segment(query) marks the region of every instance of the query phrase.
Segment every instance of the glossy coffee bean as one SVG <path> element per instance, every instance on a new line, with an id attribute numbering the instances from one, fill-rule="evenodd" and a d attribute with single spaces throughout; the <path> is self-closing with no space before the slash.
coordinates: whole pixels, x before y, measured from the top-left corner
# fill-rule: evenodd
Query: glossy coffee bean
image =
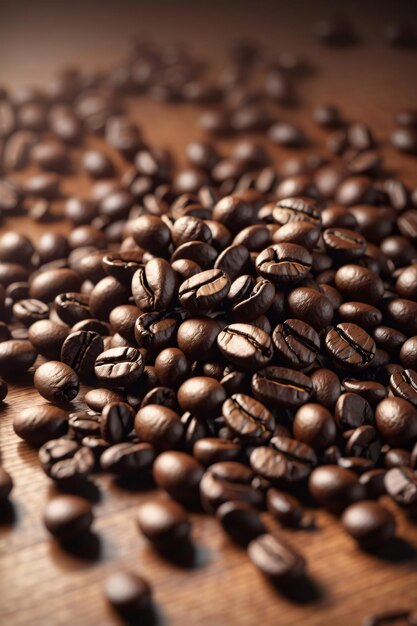
<path id="1" fill-rule="evenodd" d="M 114 386 L 127 385 L 136 382 L 140 377 L 143 371 L 144 366 L 142 354 L 136 348 L 112 348 L 102 353 L 96 358 L 95 365 L 95 374 L 100 381 Z"/>
<path id="2" fill-rule="evenodd" d="M 272 414 L 258 401 L 244 394 L 234 394 L 223 403 L 222 412 L 223 416 L 228 427 L 240 438 L 245 441 L 260 443 L 266 442 L 272 437 L 275 427 L 275 420 Z"/>
<path id="3" fill-rule="evenodd" d="M 164 549 L 169 548 L 173 548 L 184 542 L 188 541 L 190 535 L 191 525 L 186 512 L 181 505 L 169 500 L 164 500 L 161 498 L 155 498 L 140 505 L 136 514 L 136 520 L 139 528 L 146 538 L 158 548 Z"/>
<path id="4" fill-rule="evenodd" d="M 93 411 L 101 412 L 106 404 L 113 402 L 123 402 L 125 398 L 122 393 L 116 392 L 118 391 L 97 387 L 99 388 L 92 389 L 85 394 L 84 400 L 88 407 Z"/>
<path id="5" fill-rule="evenodd" d="M 273 579 L 284 580 L 298 578 L 304 574 L 306 566 L 305 558 L 289 543 L 280 537 L 269 534 L 264 534 L 253 540 L 248 547 L 248 555 L 250 559 L 259 570 L 265 575 Z"/>
<path id="6" fill-rule="evenodd" d="M 250 459 L 250 465 L 255 472 L 264 478 L 273 482 L 297 482 L 307 477 L 317 462 L 317 458 L 313 449 L 308 445 L 284 436 L 276 436 L 270 442 L 269 447 L 261 446 L 256 448 L 251 452 Z"/>
<path id="7" fill-rule="evenodd" d="M 361 328 L 355 324 L 349 323 L 341 323 L 327 333 L 325 340 L 326 349 L 335 360 L 340 365 L 357 369 L 364 369 L 370 366 L 375 356 L 375 344 L 372 338 Z"/>
<path id="8" fill-rule="evenodd" d="M 314 390 L 314 397 L 316 401 L 324 406 L 332 411 L 341 393 L 341 385 L 338 376 L 331 370 L 325 368 L 321 368 L 312 372 L 310 375 Z"/>
<path id="9" fill-rule="evenodd" d="M 135 573 L 127 571 L 118 571 L 106 578 L 104 589 L 104 594 L 111 607 L 123 616 L 134 617 L 139 616 L 149 609 L 151 602 L 151 589 L 149 583 L 141 576 Z"/>
<path id="10" fill-rule="evenodd" d="M 167 308 L 171 302 L 173 297 L 176 285 L 175 276 L 170 264 L 165 259 L 155 258 L 149 261 L 144 267 L 137 270 L 132 279 L 132 292 L 135 302 L 140 310 L 144 312 L 159 311 Z"/>
<path id="11" fill-rule="evenodd" d="M 259 254 L 256 260 L 256 268 L 259 274 L 273 283 L 279 285 L 287 285 L 299 282 L 306 276 L 311 267 L 312 261 L 310 253 L 304 248 L 296 244 L 284 243 L 282 244 L 276 244 L 267 248 Z"/>
<path id="12" fill-rule="evenodd" d="M 59 361 L 50 361 L 39 366 L 36 371 L 34 377 L 34 384 L 37 390 L 46 400 L 56 403 L 66 403 L 71 401 L 77 396 L 79 389 L 79 379 L 77 373 L 68 365 Z"/>
<path id="13" fill-rule="evenodd" d="M 178 391 L 178 401 L 183 411 L 189 411 L 199 418 L 212 418 L 221 414 L 221 408 L 223 403 L 226 399 L 226 392 L 222 385 L 214 378 L 201 376 L 197 376 L 188 379 L 181 385 Z"/>
<path id="14" fill-rule="evenodd" d="M 230 280 L 226 274 L 220 269 L 214 269 L 198 273 L 181 284 L 178 294 L 181 304 L 188 310 L 193 313 L 201 312 L 213 308 L 223 300 L 229 291 L 230 287 Z"/>
<path id="15" fill-rule="evenodd" d="M 387 492 L 394 501 L 398 504 L 405 507 L 413 505 L 417 502 L 417 480 L 415 472 L 411 468 L 403 467 L 390 469 L 385 475 L 384 480 L 384 484 Z"/>
<path id="16" fill-rule="evenodd" d="M 342 393 L 336 403 L 335 410 L 335 418 L 337 426 L 344 431 L 353 429 L 360 426 L 373 423 L 373 412 L 371 407 L 367 400 L 358 394 L 352 392 Z"/>
<path id="17" fill-rule="evenodd" d="M 363 500 L 366 494 L 364 485 L 360 484 L 357 475 L 349 470 L 333 465 L 329 465 L 315 468 L 309 477 L 309 489 L 311 494 L 317 502 L 326 508 L 337 512 L 341 511 L 351 504 L 359 500 Z"/>
<path id="18" fill-rule="evenodd" d="M 83 380 L 93 377 L 94 372 L 94 367 L 96 359 L 103 351 L 103 342 L 102 338 L 99 334 L 92 331 L 78 331 L 69 334 L 62 345 L 61 354 L 61 358 L 62 362 L 70 366 L 79 376 Z"/>
<path id="19" fill-rule="evenodd" d="M 411 369 L 407 369 L 392 373 L 390 379 L 390 388 L 393 395 L 404 399 L 416 406 L 417 406 L 417 372 Z"/>
<path id="20" fill-rule="evenodd" d="M 129 404 L 122 402 L 111 402 L 113 403 L 106 404 L 101 413 L 100 428 L 101 437 L 110 444 L 115 444 L 125 440 L 133 428 L 135 415 L 134 411 Z"/>
<path id="21" fill-rule="evenodd" d="M 374 501 L 367 500 L 350 505 L 344 512 L 342 518 L 342 524 L 345 530 L 357 541 L 360 546 L 367 548 L 373 548 L 384 545 L 395 535 L 395 521 L 394 517 L 390 511 Z"/>
<path id="22" fill-rule="evenodd" d="M 298 287 L 290 292 L 287 299 L 287 304 L 289 312 L 292 318 L 296 318 L 312 326 L 317 332 L 328 326 L 332 323 L 334 313 L 331 301 L 324 295 L 315 289 L 308 287 Z"/>
<path id="23" fill-rule="evenodd" d="M 233 461 L 223 461 L 212 464 L 208 467 L 200 482 L 200 496 L 203 507 L 208 513 L 214 513 L 218 508 L 222 504 L 229 501 L 239 501 L 248 503 L 256 507 L 260 506 L 263 500 L 263 496 L 257 488 L 252 484 L 255 477 L 254 472 L 249 468 L 241 463 Z"/>
<path id="24" fill-rule="evenodd" d="M 257 537 L 266 533 L 266 528 L 261 519 L 258 511 L 252 506 L 245 502 L 235 501 L 230 501 L 222 504 L 216 511 L 216 516 L 225 532 L 239 545 L 246 546 Z"/>
<path id="25" fill-rule="evenodd" d="M 300 501 L 295 497 L 283 491 L 274 488 L 270 488 L 267 493 L 267 507 L 272 516 L 278 520 L 282 525 L 292 527 L 297 527 L 301 522 L 304 515 L 304 510 Z"/>
<path id="26" fill-rule="evenodd" d="M 139 473 L 150 468 L 152 466 L 155 456 L 154 448 L 149 443 L 138 443 L 122 442 L 109 447 L 101 454 L 100 461 L 100 465 L 103 470 L 122 477 L 127 476 L 138 477 Z"/>
<path id="27" fill-rule="evenodd" d="M 277 356 L 289 366 L 295 369 L 303 369 L 311 364 L 315 359 L 320 347 L 320 342 L 318 334 L 312 327 L 305 323 L 294 319 L 288 319 L 283 324 L 279 324 L 274 330 L 272 338 Z"/>
<path id="28" fill-rule="evenodd" d="M 43 517 L 45 525 L 49 532 L 61 541 L 69 541 L 81 536 L 89 530 L 93 521 L 93 514 L 90 503 L 79 496 L 71 495 L 62 495 L 54 498 L 48 502 L 44 511 Z"/>
<path id="29" fill-rule="evenodd" d="M 256 370 L 261 368 L 268 364 L 272 358 L 273 354 L 272 343 L 268 334 L 263 330 L 248 324 L 231 324 L 223 329 L 219 334 L 217 338 L 217 343 L 220 351 L 226 359 L 242 369 Z"/>
<path id="30" fill-rule="evenodd" d="M 37 353 L 31 342 L 26 340 L 11 339 L 1 342 L 0 343 L 0 374 L 6 377 L 19 375 L 20 376 L 32 366 L 36 359 Z"/>
<path id="31" fill-rule="evenodd" d="M 184 432 L 184 428 L 179 416 L 174 411 L 167 407 L 156 404 L 150 404 L 140 409 L 136 415 L 134 425 L 136 433 L 140 440 L 151 444 L 160 451 L 174 449 L 179 446 L 181 440 Z"/>
<path id="32" fill-rule="evenodd" d="M 417 410 L 415 406 L 406 400 L 400 397 L 394 398 L 387 398 L 380 402 L 376 408 L 375 415 L 375 420 L 378 431 L 385 442 L 392 446 L 402 446 L 409 447 L 417 440 Z"/>
<path id="33" fill-rule="evenodd" d="M 197 461 L 205 467 L 224 461 L 239 461 L 241 454 L 241 449 L 239 445 L 231 441 L 214 437 L 204 437 L 195 441 L 192 452 Z"/>
<path id="34" fill-rule="evenodd" d="M 153 475 L 156 485 L 167 492 L 173 499 L 185 502 L 193 502 L 198 501 L 199 495 L 199 484 L 204 472 L 203 467 L 191 456 L 183 452 L 175 451 L 167 451 L 159 455 L 156 460 L 153 467 Z"/>
<path id="35" fill-rule="evenodd" d="M 296 439 L 310 446 L 317 452 L 321 451 L 327 448 L 335 442 L 337 433 L 335 421 L 330 412 L 324 407 L 319 404 L 313 403 L 307 403 L 298 409 L 294 417 L 293 426 L 293 432 Z"/>
<path id="36" fill-rule="evenodd" d="M 256 398 L 270 407 L 277 408 L 295 408 L 309 401 L 313 393 L 313 386 L 310 378 L 300 372 L 275 366 L 270 366 L 260 370 L 253 375 L 251 384 L 253 392 Z"/>

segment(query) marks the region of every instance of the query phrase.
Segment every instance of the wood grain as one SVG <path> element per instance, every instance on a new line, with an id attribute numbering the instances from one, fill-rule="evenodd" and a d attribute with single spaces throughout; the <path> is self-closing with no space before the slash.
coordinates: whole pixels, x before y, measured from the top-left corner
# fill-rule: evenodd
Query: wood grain
<path id="1" fill-rule="evenodd" d="M 200 514 L 193 514 L 194 564 L 187 568 L 158 557 L 135 528 L 134 513 L 136 505 L 150 494 L 136 485 L 122 485 L 108 476 L 96 476 L 86 494 L 94 504 L 96 520 L 88 551 L 67 552 L 48 537 L 41 520 L 43 507 L 55 489 L 37 466 L 36 452 L 18 440 L 12 429 L 13 416 L 28 405 L 42 401 L 31 385 L 31 373 L 25 385 L 13 385 L 0 414 L 0 445 L 2 461 L 16 482 L 9 507 L 3 504 L 0 513 L 0 623 L 9 626 L 113 625 L 122 623 L 106 606 L 100 592 L 104 578 L 111 572 L 124 566 L 143 573 L 153 584 L 157 608 L 155 621 L 159 624 L 206 626 L 300 625 L 319 626 L 360 625 L 364 614 L 402 607 L 417 609 L 417 530 L 415 524 L 394 507 L 400 540 L 377 556 L 361 552 L 343 532 L 335 518 L 317 510 L 315 530 L 283 531 L 305 554 L 309 567 L 309 581 L 284 593 L 268 584 L 249 562 L 243 550 L 233 546 L 220 531 L 214 519 Z M 232 34 L 255 34 L 272 54 L 284 49 L 302 49 L 304 54 L 321 68 L 316 75 L 300 83 L 304 104 L 301 110 L 288 111 L 276 109 L 280 117 L 300 120 L 319 147 L 326 135 L 311 125 L 311 110 L 314 103 L 326 101 L 340 104 L 347 117 L 371 122 L 382 145 L 388 167 L 397 170 L 408 184 L 417 186 L 416 159 L 397 156 L 386 143 L 396 110 L 415 104 L 416 54 L 389 51 L 380 39 L 381 27 L 392 15 L 384 2 L 375 15 L 363 2 L 358 16 L 365 41 L 360 47 L 347 51 L 325 51 L 315 44 L 309 35 L 314 3 L 306 3 L 300 20 L 300 3 L 260 3 L 256 10 L 250 2 L 239 5 L 238 19 L 234 2 L 223 13 L 216 5 L 191 11 L 189 5 L 159 4 L 153 8 L 128 2 L 112 6 L 98 15 L 95 31 L 81 23 L 74 42 L 73 24 L 80 24 L 80 14 L 72 7 L 54 7 L 47 17 L 28 3 L 24 17 L 11 5 L 0 27 L 0 47 L 5 82 L 11 85 L 46 80 L 57 66 L 73 60 L 91 66 L 119 60 L 132 34 L 143 27 L 161 40 L 188 39 L 200 53 L 218 60 Z M 153 144 L 170 146 L 184 163 L 184 146 L 199 134 L 195 125 L 197 111 L 188 105 L 173 109 L 140 98 L 130 102 L 131 115 L 143 126 L 145 135 Z M 46 226 L 29 224 L 25 218 L 12 218 L 1 229 L 1 233 L 11 228 L 30 233 L 35 242 Z M 64 178 L 64 193 L 87 193 L 89 182 L 81 174 Z M 289 153 L 268 145 L 268 150 L 279 166 Z M 69 225 L 62 220 L 47 227 L 67 233 Z M 398 3 L 397 14 L 407 16 L 411 3 Z M 96 15 L 92 4 L 87 13 L 90 26 Z M 48 32 L 52 21 L 56 29 L 48 44 Z M 226 154 L 230 149 L 230 142 L 221 142 Z M 330 3 L 322 2 L 319 7 L 328 11 Z"/>

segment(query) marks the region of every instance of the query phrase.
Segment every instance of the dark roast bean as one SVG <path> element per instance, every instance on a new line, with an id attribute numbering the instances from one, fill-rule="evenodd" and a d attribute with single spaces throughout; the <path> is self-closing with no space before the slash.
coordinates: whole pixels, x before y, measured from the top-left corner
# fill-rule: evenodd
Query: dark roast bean
<path id="1" fill-rule="evenodd" d="M 126 400 L 122 393 L 117 391 L 104 388 L 96 388 L 92 389 L 85 394 L 84 400 L 88 407 L 93 411 L 101 412 L 106 404 L 113 402 L 122 402 Z"/>
<path id="2" fill-rule="evenodd" d="M 187 502 L 198 501 L 199 495 L 199 484 L 204 471 L 201 465 L 191 456 L 183 452 L 173 451 L 167 451 L 159 455 L 156 460 L 153 467 L 153 475 L 156 485 L 167 492 L 170 496 L 176 500 Z"/>
<path id="3" fill-rule="evenodd" d="M 361 266 L 352 264 L 342 266 L 336 273 L 335 278 L 335 284 L 338 290 L 342 293 L 345 298 L 374 305 L 377 305 L 382 298 L 384 293 L 384 286 L 382 280 L 376 273 Z"/>
<path id="4" fill-rule="evenodd" d="M 296 244 L 282 243 L 284 244 L 275 244 L 267 248 L 259 254 L 256 260 L 256 269 L 261 276 L 269 280 L 274 284 L 283 285 L 293 284 L 302 280 L 310 270 L 312 262 L 312 258 L 309 252 L 304 248 Z"/>
<path id="5" fill-rule="evenodd" d="M 294 370 L 274 366 L 270 366 L 260 370 L 253 375 L 252 380 L 252 390 L 256 398 L 263 402 L 268 406 L 275 408 L 295 408 L 305 403 L 311 398 L 313 391 L 313 387 L 311 379 L 306 375 Z"/>
<path id="6" fill-rule="evenodd" d="M 217 338 L 224 325 L 218 320 L 205 317 L 196 317 L 184 321 L 178 328 L 177 337 L 178 346 L 185 354 L 190 361 L 196 360 L 200 360 L 204 361 L 217 356 Z"/>
<path id="7" fill-rule="evenodd" d="M 37 354 L 35 349 L 30 341 L 15 339 L 11 339 L 6 341 L 0 342 L 0 374 L 6 377 L 20 375 L 20 376 L 30 368 L 35 361 Z"/>
<path id="8" fill-rule="evenodd" d="M 222 409 L 222 413 L 225 419 L 227 426 L 240 438 L 247 441 L 257 443 L 262 443 L 266 442 L 272 437 L 275 427 L 275 420 L 272 414 L 258 401 L 244 394 L 234 394 L 224 402 Z"/>
<path id="9" fill-rule="evenodd" d="M 178 401 L 182 409 L 190 412 L 198 418 L 214 418 L 221 414 L 221 408 L 226 398 L 226 392 L 222 385 L 215 379 L 211 377 L 201 376 L 197 376 L 188 379 L 181 385 L 178 391 Z"/>
<path id="10" fill-rule="evenodd" d="M 385 544 L 395 535 L 395 519 L 390 511 L 374 501 L 366 501 L 351 504 L 344 512 L 341 520 L 344 528 L 360 545 L 366 548 L 374 548 Z"/>
<path id="11" fill-rule="evenodd" d="M 142 260 L 143 256 L 143 252 L 132 250 L 113 252 L 103 255 L 102 262 L 103 267 L 107 274 L 113 277 L 118 281 L 126 285 L 130 284 L 135 273 L 139 269 L 143 266 Z"/>
<path id="12" fill-rule="evenodd" d="M 267 506 L 268 510 L 282 525 L 292 527 L 297 527 L 301 522 L 304 515 L 304 510 L 300 501 L 295 497 L 287 493 L 274 488 L 270 488 L 267 493 Z"/>
<path id="13" fill-rule="evenodd" d="M 287 437 L 276 436 L 270 442 L 270 447 L 259 446 L 252 451 L 250 457 L 250 463 L 253 470 L 265 479 L 275 482 L 296 482 L 304 479 L 310 474 L 312 469 L 317 463 L 317 458 L 315 452 L 310 446 Z"/>
<path id="14" fill-rule="evenodd" d="M 139 472 L 149 469 L 152 465 L 155 457 L 155 453 L 153 447 L 147 443 L 133 443 L 125 442 L 113 445 L 105 450 L 100 457 L 100 465 L 103 470 L 119 476 L 127 476 L 131 475 L 137 477 Z"/>
<path id="15" fill-rule="evenodd" d="M 40 446 L 51 439 L 61 437 L 67 433 L 68 427 L 68 417 L 66 412 L 55 406 L 46 403 L 44 404 L 31 406 L 24 409 L 15 415 L 13 422 L 13 428 L 16 434 L 32 446 Z"/>
<path id="16" fill-rule="evenodd" d="M 334 443 L 336 439 L 336 425 L 333 417 L 327 409 L 319 404 L 313 403 L 307 403 L 298 409 L 294 417 L 293 426 L 294 437 L 298 440 L 310 446 L 317 452 L 324 450 Z"/>
<path id="17" fill-rule="evenodd" d="M 58 461 L 52 465 L 49 472 L 49 476 L 56 482 L 64 485 L 79 484 L 80 481 L 85 479 L 94 469 L 95 463 L 95 459 L 91 450 L 85 447 L 80 447 L 72 456 Z"/>
<path id="18" fill-rule="evenodd" d="M 174 411 L 167 407 L 155 404 L 150 404 L 140 409 L 136 415 L 134 424 L 136 433 L 140 440 L 152 444 L 157 450 L 169 450 L 178 447 L 184 432 L 184 428 L 179 416 Z"/>
<path id="19" fill-rule="evenodd" d="M 412 404 L 401 397 L 395 397 L 393 398 L 387 398 L 381 401 L 376 408 L 375 415 L 375 420 L 377 428 L 384 441 L 390 445 L 399 447 L 403 446 L 408 447 L 412 445 L 417 439 L 417 408 Z"/>
<path id="20" fill-rule="evenodd" d="M 122 402 L 115 402 L 106 404 L 101 413 L 100 428 L 100 433 L 104 440 L 111 444 L 119 443 L 124 440 L 133 429 L 135 415 L 134 411 L 129 404 Z"/>
<path id="21" fill-rule="evenodd" d="M 140 408 L 150 405 L 157 405 L 164 406 L 171 409 L 175 411 L 178 409 L 178 405 L 175 390 L 169 387 L 157 386 L 147 392 L 143 398 L 140 404 Z"/>
<path id="22" fill-rule="evenodd" d="M 329 369 L 321 368 L 311 373 L 310 375 L 314 390 L 314 396 L 316 401 L 325 406 L 325 407 L 332 411 L 341 393 L 341 388 L 340 381 L 336 374 Z"/>
<path id="23" fill-rule="evenodd" d="M 386 473 L 386 469 L 373 469 L 365 472 L 360 476 L 359 480 L 361 484 L 365 486 L 368 498 L 377 499 L 386 493 L 384 482 L 384 478 Z"/>
<path id="24" fill-rule="evenodd" d="M 216 463 L 226 461 L 238 461 L 241 454 L 241 450 L 239 445 L 231 441 L 217 438 L 203 437 L 195 442 L 193 448 L 193 455 L 203 466 L 207 467 Z"/>
<path id="25" fill-rule="evenodd" d="M 395 468 L 391 469 L 385 474 L 384 483 L 387 492 L 394 501 L 400 505 L 405 507 L 413 505 L 417 502 L 417 478 L 415 473 L 411 468 L 404 467 L 400 468 Z"/>
<path id="26" fill-rule="evenodd" d="M 352 379 L 343 379 L 343 390 L 347 392 L 352 392 L 360 396 L 372 405 L 376 404 L 382 400 L 387 396 L 386 388 L 380 383 L 372 381 L 364 381 Z"/>
<path id="27" fill-rule="evenodd" d="M 311 494 L 318 503 L 327 508 L 333 511 L 340 512 L 352 503 L 365 498 L 366 491 L 364 486 L 360 484 L 357 475 L 353 472 L 347 469 L 333 465 L 328 465 L 314 469 L 309 478 L 309 489 Z"/>
<path id="28" fill-rule="evenodd" d="M 372 305 L 361 302 L 345 302 L 339 306 L 338 311 L 339 316 L 342 321 L 345 322 L 355 323 L 363 328 L 371 328 L 376 326 L 382 322 L 382 315 L 381 311 Z"/>
<path id="29" fill-rule="evenodd" d="M 266 533 L 266 528 L 261 519 L 258 511 L 252 506 L 246 502 L 236 501 L 230 501 L 223 504 L 217 509 L 216 516 L 225 531 L 234 541 L 240 545 L 245 546 L 257 537 Z"/>
<path id="30" fill-rule="evenodd" d="M 390 378 L 390 389 L 394 395 L 409 401 L 414 405 L 417 406 L 417 372 L 411 369 L 406 369 L 399 372 L 394 372 Z"/>
<path id="31" fill-rule="evenodd" d="M 333 329 L 328 332 L 325 338 L 325 345 L 329 353 L 340 365 L 357 369 L 364 369 L 370 366 L 375 356 L 375 344 L 372 338 L 361 328 L 355 324 L 349 323 L 343 323 L 338 325 Z"/>
<path id="32" fill-rule="evenodd" d="M 144 267 L 137 270 L 133 276 L 132 281 L 132 292 L 136 305 L 144 312 L 159 311 L 167 308 L 171 302 L 174 295 L 176 284 L 175 275 L 170 265 L 166 260 L 159 258 L 153 258 Z"/>
<path id="33" fill-rule="evenodd" d="M 280 537 L 269 534 L 263 534 L 252 541 L 248 547 L 248 554 L 250 559 L 259 570 L 265 575 L 273 579 L 282 580 L 294 579 L 303 576 L 305 572 L 306 564 L 304 557 L 289 543 Z"/>
<path id="34" fill-rule="evenodd" d="M 264 279 L 257 282 L 249 275 L 242 275 L 233 282 L 226 298 L 226 302 L 231 311 L 233 317 L 235 321 L 251 321 L 266 313 L 270 307 L 274 299 L 275 293 L 275 288 L 269 281 Z"/>
<path id="35" fill-rule="evenodd" d="M 231 245 L 223 250 L 218 256 L 214 264 L 214 268 L 222 270 L 227 277 L 232 281 L 236 279 L 240 275 L 249 269 L 249 264 L 250 254 L 247 248 L 243 245 Z"/>
<path id="36" fill-rule="evenodd" d="M 154 544 L 158 548 L 162 549 L 173 548 L 189 540 L 191 525 L 186 512 L 181 505 L 173 501 L 154 498 L 140 505 L 136 514 L 136 520 L 139 528 L 146 538 Z"/>
<path id="37" fill-rule="evenodd" d="M 81 276 L 76 272 L 70 269 L 51 269 L 40 272 L 33 277 L 30 286 L 30 297 L 38 299 L 44 302 L 52 302 L 60 294 L 66 292 L 79 292 L 82 282 Z"/>
<path id="38" fill-rule="evenodd" d="M 339 428 L 344 431 L 353 429 L 363 425 L 373 424 L 373 411 L 368 401 L 357 393 L 348 392 L 342 394 L 338 399 L 335 408 L 335 416 L 336 422 Z"/>
<path id="39" fill-rule="evenodd" d="M 268 334 L 261 329 L 251 325 L 238 323 L 227 326 L 218 334 L 217 343 L 220 351 L 227 360 L 244 369 L 255 370 L 259 369 L 268 364 L 272 358 L 273 354 L 272 343 Z"/>
<path id="40" fill-rule="evenodd" d="M 101 417 L 84 411 L 77 411 L 69 414 L 68 422 L 70 433 L 79 439 L 85 436 L 96 435 L 100 435 L 100 425 Z"/>
<path id="41" fill-rule="evenodd" d="M 38 392 L 46 399 L 51 402 L 58 403 L 66 403 L 71 401 L 77 396 L 79 389 L 79 381 L 77 373 L 68 365 L 59 361 L 49 361 L 39 366 L 36 371 L 34 377 L 34 384 Z"/>
<path id="42" fill-rule="evenodd" d="M 290 197 L 278 201 L 273 210 L 273 219 L 277 224 L 284 225 L 291 221 L 302 222 L 307 222 L 315 226 L 320 225 L 320 214 L 315 207 L 313 202 L 306 198 Z"/>
<path id="43" fill-rule="evenodd" d="M 377 437 L 376 429 L 372 426 L 368 425 L 358 427 L 351 433 L 346 443 L 345 451 L 347 455 L 364 459 L 369 459 L 374 464 L 376 464 L 379 458 L 381 450 L 381 444 Z"/>
<path id="44" fill-rule="evenodd" d="M 144 364 L 142 355 L 138 349 L 121 347 L 107 350 L 97 357 L 95 364 L 95 374 L 100 381 L 116 386 L 132 384 L 138 380 L 143 372 Z"/>
<path id="45" fill-rule="evenodd" d="M 319 337 L 315 330 L 307 324 L 301 321 L 293 319 L 288 319 L 283 324 L 279 324 L 275 329 L 272 336 L 273 341 L 277 355 L 281 359 L 289 366 L 295 369 L 303 369 L 312 363 L 315 359 L 320 347 L 320 342 Z"/>
<path id="46" fill-rule="evenodd" d="M 179 348 L 167 348 L 160 352 L 155 360 L 155 366 L 157 375 L 161 383 L 175 389 L 188 377 L 190 370 L 190 365 L 184 353 Z"/>
<path id="47" fill-rule="evenodd" d="M 17 320 L 27 326 L 29 326 L 35 322 L 43 319 L 47 319 L 49 315 L 49 306 L 42 301 L 31 298 L 33 299 L 28 299 L 20 300 L 13 305 L 13 315 Z"/>
<path id="48" fill-rule="evenodd" d="M 49 532 L 61 541 L 68 541 L 74 539 L 87 532 L 90 528 L 94 519 L 92 509 L 90 503 L 81 497 L 74 495 L 60 495 L 49 501 L 44 511 L 43 516 L 44 523 Z"/>
<path id="49" fill-rule="evenodd" d="M 188 310 L 195 313 L 213 308 L 223 300 L 229 291 L 231 283 L 227 275 L 220 269 L 213 269 L 196 274 L 181 284 L 178 294 L 181 304 Z"/>
<path id="50" fill-rule="evenodd" d="M 55 299 L 55 309 L 59 318 L 67 324 L 72 326 L 80 321 L 91 317 L 89 306 L 89 296 L 85 294 L 66 292 L 58 295 Z"/>
<path id="51" fill-rule="evenodd" d="M 291 316 L 311 325 L 316 331 L 320 331 L 331 323 L 333 319 L 333 306 L 329 299 L 318 291 L 309 287 L 300 287 L 291 291 L 287 300 L 288 309 Z"/>
<path id="52" fill-rule="evenodd" d="M 334 227 L 336 228 L 328 228 L 323 231 L 323 241 L 325 245 L 327 253 L 331 256 L 340 261 L 346 261 L 360 257 L 364 254 L 366 246 L 366 241 L 362 235 L 354 231 L 348 229 Z"/>
<path id="53" fill-rule="evenodd" d="M 205 510 L 210 513 L 215 512 L 220 505 L 229 501 L 234 501 L 245 502 L 259 508 L 263 500 L 263 496 L 261 492 L 253 486 L 252 482 L 255 476 L 252 470 L 246 466 L 240 463 L 232 461 L 224 461 L 210 465 L 202 477 L 200 484 L 200 495 L 202 504 Z"/>
<path id="54" fill-rule="evenodd" d="M 100 335 L 92 331 L 79 331 L 69 334 L 62 345 L 61 356 L 61 360 L 72 368 L 79 376 L 83 380 L 93 377 L 94 372 L 94 365 L 97 358 L 103 351 L 103 341 Z"/>
<path id="55" fill-rule="evenodd" d="M 148 610 L 151 604 L 151 589 L 149 583 L 141 576 L 135 573 L 127 571 L 119 571 L 107 576 L 104 587 L 104 594 L 111 607 L 123 616 L 133 617 L 141 615 Z"/>
<path id="56" fill-rule="evenodd" d="M 56 439 L 53 439 L 47 442 L 39 449 L 38 458 L 42 468 L 49 477 L 52 467 L 56 463 L 73 457 L 76 452 L 80 449 L 80 444 L 75 440 L 68 438 L 60 438 Z"/>

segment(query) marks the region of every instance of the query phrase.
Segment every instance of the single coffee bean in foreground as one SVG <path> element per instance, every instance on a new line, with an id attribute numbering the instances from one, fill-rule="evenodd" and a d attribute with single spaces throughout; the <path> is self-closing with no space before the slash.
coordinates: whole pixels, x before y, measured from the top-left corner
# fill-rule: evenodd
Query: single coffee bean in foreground
<path id="1" fill-rule="evenodd" d="M 93 521 L 93 514 L 91 506 L 88 501 L 78 496 L 72 495 L 61 495 L 54 498 L 48 502 L 44 511 L 43 517 L 45 525 L 49 532 L 61 541 L 69 541 L 77 538 L 86 533 L 90 528 Z"/>
<path id="2" fill-rule="evenodd" d="M 149 583 L 141 576 L 135 573 L 128 571 L 119 571 L 110 575 L 106 580 L 104 586 L 104 594 L 106 599 L 112 607 L 123 616 L 124 615 L 130 618 L 141 615 L 150 608 L 151 602 L 151 589 Z"/>

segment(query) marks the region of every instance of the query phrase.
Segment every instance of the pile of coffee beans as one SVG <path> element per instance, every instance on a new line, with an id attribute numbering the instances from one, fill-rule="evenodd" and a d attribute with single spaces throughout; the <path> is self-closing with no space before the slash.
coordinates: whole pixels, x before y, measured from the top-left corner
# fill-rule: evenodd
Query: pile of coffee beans
<path id="1" fill-rule="evenodd" d="M 46 228 L 40 238 L 12 231 L 0 236 L 0 375 L 15 380 L 34 371 L 33 384 L 45 401 L 15 414 L 13 427 L 18 436 L 39 450 L 39 464 L 58 489 L 77 486 L 98 472 L 152 481 L 163 493 L 141 504 L 135 518 L 140 532 L 162 553 L 185 548 L 193 540 L 187 507 L 201 506 L 242 547 L 259 571 L 278 581 L 305 577 L 308 565 L 302 554 L 276 531 L 276 525 L 302 529 L 312 521 L 303 508 L 313 502 L 340 516 L 343 527 L 361 547 L 374 550 L 395 536 L 394 503 L 409 513 L 417 510 L 417 193 L 384 169 L 384 154 L 369 125 L 348 118 L 349 112 L 324 104 L 311 115 L 324 134 L 320 151 L 294 158 L 294 151 L 310 142 L 303 127 L 287 122 L 276 110 L 293 102 L 306 65 L 289 54 L 271 64 L 256 47 L 244 42 L 232 49 L 231 60 L 214 83 L 204 76 L 205 66 L 180 46 L 158 48 L 138 43 L 125 63 L 106 74 L 67 70 L 44 90 L 1 91 L 1 155 L 0 208 L 2 219 L 20 213 L 40 222 L 65 218 L 71 227 L 58 232 Z M 145 95 L 169 103 L 189 102 L 210 107 L 198 117 L 205 136 L 188 145 L 186 168 L 179 168 L 170 151 L 152 146 L 126 112 L 128 98 Z M 79 496 L 64 494 L 48 502 L 44 514 L 45 527 L 63 544 L 88 532 L 93 521 L 91 506 Z M 105 595 L 112 606 L 123 612 L 149 609 L 151 588 L 137 573 L 121 572 L 107 580 Z M 391 140 L 400 151 L 417 152 L 417 111 L 401 111 Z M 317 36 L 326 43 L 345 45 L 355 39 L 349 25 L 343 21 L 317 24 Z M 90 178 L 90 194 L 63 198 L 62 181 L 73 170 Z M 7 498 L 13 485 L 9 474 L 0 469 L 0 498 Z M 269 153 L 270 142 L 289 152 L 279 166 Z M 229 155 L 217 139 L 235 137 Z M 7 396 L 7 383 L 0 379 L 0 401 Z M 97 148 L 86 147 L 85 139 L 95 134 Z"/>

